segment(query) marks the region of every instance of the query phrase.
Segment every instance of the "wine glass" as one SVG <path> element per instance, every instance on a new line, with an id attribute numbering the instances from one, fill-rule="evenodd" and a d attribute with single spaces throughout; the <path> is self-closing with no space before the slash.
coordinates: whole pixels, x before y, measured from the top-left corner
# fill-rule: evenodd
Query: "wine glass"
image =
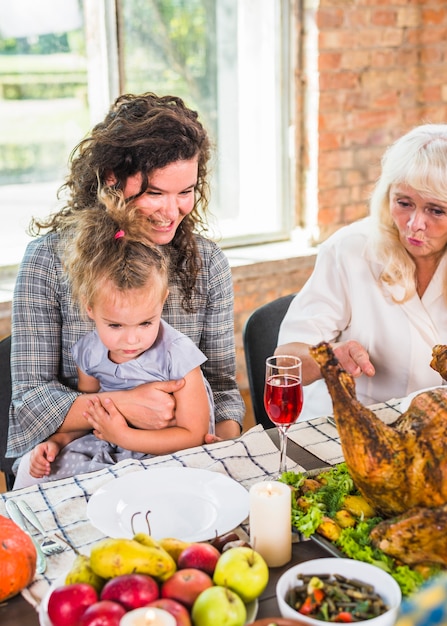
<path id="1" fill-rule="evenodd" d="M 264 406 L 269 418 L 278 429 L 280 444 L 280 466 L 275 478 L 279 478 L 286 471 L 287 435 L 288 428 L 297 421 L 302 409 L 303 401 L 303 395 L 301 369 L 302 365 L 301 359 L 295 356 L 286 355 L 270 356 L 266 360 L 266 372 L 264 394 Z"/>

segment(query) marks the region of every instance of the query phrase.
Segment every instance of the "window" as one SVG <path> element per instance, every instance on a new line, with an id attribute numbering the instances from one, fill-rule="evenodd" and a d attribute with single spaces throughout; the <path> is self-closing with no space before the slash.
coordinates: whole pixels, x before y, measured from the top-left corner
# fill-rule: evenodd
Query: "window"
<path id="1" fill-rule="evenodd" d="M 289 36 L 290 20 L 288 0 L 64 0 L 64 12 L 57 10 L 59 0 L 0 0 L 0 143 L 0 202 L 7 216 L 8 242 L 0 252 L 0 266 L 19 262 L 27 241 L 24 231 L 31 215 L 46 215 L 58 206 L 56 191 L 64 178 L 68 154 L 91 126 L 103 116 L 111 101 L 121 92 L 176 93 L 198 111 L 215 144 L 212 192 L 213 232 L 225 246 L 285 239 L 290 229 L 293 211 L 293 192 L 288 138 L 292 124 L 289 103 L 292 99 Z"/>

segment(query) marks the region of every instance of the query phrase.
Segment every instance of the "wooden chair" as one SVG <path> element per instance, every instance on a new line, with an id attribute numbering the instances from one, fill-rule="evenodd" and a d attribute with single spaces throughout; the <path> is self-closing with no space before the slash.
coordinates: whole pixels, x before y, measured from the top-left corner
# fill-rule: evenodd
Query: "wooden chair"
<path id="1" fill-rule="evenodd" d="M 273 301 L 261 306 L 251 313 L 244 326 L 242 335 L 250 394 L 256 423 L 261 424 L 266 428 L 271 428 L 273 425 L 265 411 L 263 398 L 265 377 L 265 359 L 273 354 L 277 344 L 280 325 L 286 313 L 295 294 L 290 294 L 278 298 Z"/>
<path id="2" fill-rule="evenodd" d="M 14 475 L 12 471 L 12 466 L 15 459 L 5 457 L 7 442 L 9 422 L 9 409 L 11 398 L 11 380 L 10 363 L 11 337 L 9 335 L 0 341 L 0 369 L 1 373 L 0 378 L 0 470 L 5 474 L 6 486 L 8 490 L 12 489 L 14 481 Z"/>

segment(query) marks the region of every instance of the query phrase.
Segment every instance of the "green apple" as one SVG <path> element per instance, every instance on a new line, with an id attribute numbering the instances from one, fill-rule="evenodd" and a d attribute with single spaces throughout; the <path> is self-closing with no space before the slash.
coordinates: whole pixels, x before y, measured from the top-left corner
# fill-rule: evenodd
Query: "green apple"
<path id="1" fill-rule="evenodd" d="M 220 586 L 214 586 L 205 590 L 198 596 L 193 605 L 191 614 L 194 626 L 244 626 L 247 615 L 245 604 L 239 596 L 228 588 Z"/>
<path id="2" fill-rule="evenodd" d="M 227 587 L 239 595 L 243 602 L 247 604 L 260 596 L 268 584 L 269 576 L 269 569 L 263 557 L 257 552 L 251 548 L 247 547 L 234 547 L 224 552 L 220 557 L 216 565 L 213 577 L 213 582 L 217 585 Z"/>

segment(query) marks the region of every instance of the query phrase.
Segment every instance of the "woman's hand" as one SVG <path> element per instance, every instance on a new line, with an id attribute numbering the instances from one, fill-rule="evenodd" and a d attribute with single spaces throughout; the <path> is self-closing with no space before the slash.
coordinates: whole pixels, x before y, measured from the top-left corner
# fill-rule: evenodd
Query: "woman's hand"
<path id="1" fill-rule="evenodd" d="M 359 343 L 357 341 L 349 340 L 350 341 L 332 344 L 335 356 L 336 356 L 341 366 L 350 374 L 354 377 L 358 377 L 364 374 L 370 377 L 375 375 L 375 369 L 370 360 L 369 355 L 365 348 Z"/>
<path id="2" fill-rule="evenodd" d="M 172 394 L 184 387 L 185 379 L 146 383 L 129 390 L 94 393 L 84 393 L 79 395 L 73 404 L 64 421 L 59 428 L 59 432 L 83 431 L 87 433 L 92 428 L 84 416 L 89 407 L 89 403 L 97 396 L 102 404 L 106 398 L 110 398 L 129 424 L 139 429 L 148 430 L 156 430 L 175 425 L 175 400 Z"/>
<path id="3" fill-rule="evenodd" d="M 105 393 L 98 394 L 101 399 L 105 397 L 110 396 L 119 410 L 130 424 L 136 428 L 148 430 L 156 430 L 175 425 L 175 400 L 172 394 L 180 390 L 185 384 L 185 379 L 176 381 L 154 382 L 144 384 L 129 390 L 121 392 Z"/>

